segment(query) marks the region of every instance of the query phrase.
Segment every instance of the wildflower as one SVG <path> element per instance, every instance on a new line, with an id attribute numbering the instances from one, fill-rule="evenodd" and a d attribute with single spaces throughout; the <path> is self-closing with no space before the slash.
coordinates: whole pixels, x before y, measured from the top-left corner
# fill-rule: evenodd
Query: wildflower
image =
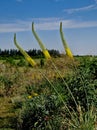
<path id="1" fill-rule="evenodd" d="M 52 58 L 51 57 L 48 51 L 46 50 L 43 51 L 43 52 L 46 58 L 48 59 Z"/>
<path id="2" fill-rule="evenodd" d="M 33 97 L 30 95 L 29 94 L 28 99 L 31 99 Z"/>
<path id="3" fill-rule="evenodd" d="M 32 94 L 33 97 L 38 96 L 38 94 L 34 92 Z"/>
<path id="4" fill-rule="evenodd" d="M 30 99 L 34 97 L 38 96 L 38 94 L 34 92 L 32 92 L 31 95 L 28 96 L 28 99 Z"/>
<path id="5" fill-rule="evenodd" d="M 64 35 L 62 29 L 62 21 L 60 24 L 60 34 L 63 45 L 66 52 L 66 55 L 70 57 L 71 58 L 73 58 L 73 55 L 69 47 L 68 46 L 68 45 L 64 37 Z"/>
<path id="6" fill-rule="evenodd" d="M 36 62 L 26 53 L 27 52 L 23 50 L 18 44 L 16 40 L 16 34 L 14 34 L 14 42 L 16 46 L 24 56 L 27 61 L 33 66 L 37 65 L 36 64 Z"/>
<path id="7" fill-rule="evenodd" d="M 34 23 L 32 21 L 32 31 L 36 39 L 39 44 L 40 48 L 41 48 L 44 55 L 47 59 L 50 59 L 51 57 L 48 51 L 45 47 L 44 45 L 38 36 L 34 29 Z"/>
<path id="8" fill-rule="evenodd" d="M 36 64 L 34 60 L 29 56 L 27 56 L 26 59 L 32 66 L 35 66 Z"/>
<path id="9" fill-rule="evenodd" d="M 73 55 L 70 49 L 71 48 L 65 48 L 66 52 L 67 55 L 71 58 L 73 58 Z"/>

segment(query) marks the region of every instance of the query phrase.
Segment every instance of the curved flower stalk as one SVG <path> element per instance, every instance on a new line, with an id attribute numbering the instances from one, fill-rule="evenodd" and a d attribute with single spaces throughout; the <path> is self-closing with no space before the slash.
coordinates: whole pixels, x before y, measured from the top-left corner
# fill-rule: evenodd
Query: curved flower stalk
<path id="1" fill-rule="evenodd" d="M 18 44 L 16 40 L 16 34 L 14 34 L 14 43 L 16 46 L 20 51 L 28 62 L 33 66 L 37 65 L 36 64 L 36 62 L 23 50 Z"/>
<path id="2" fill-rule="evenodd" d="M 62 22 L 60 22 L 60 34 L 63 45 L 66 52 L 67 53 L 65 54 L 71 58 L 73 58 L 73 55 L 69 47 L 68 46 L 68 45 L 64 37 L 64 35 L 62 29 Z"/>
<path id="3" fill-rule="evenodd" d="M 51 58 L 47 50 L 45 48 L 42 42 L 35 31 L 34 29 L 34 23 L 32 22 L 32 31 L 37 41 L 37 40 L 46 58 L 48 59 L 48 58 Z M 70 89 L 69 89 L 68 84 L 65 81 L 61 75 L 60 72 L 52 60 L 51 60 L 51 62 L 57 74 L 61 77 L 68 90 L 70 93 L 77 107 L 77 104 L 75 99 Z M 65 48 L 66 48 L 66 52 L 69 57 L 73 58 L 73 55 L 71 55 L 72 53 L 70 53 L 71 51 L 69 51 L 70 50 L 69 47 L 68 47 L 66 42 L 64 42 L 65 43 L 64 45 L 65 45 Z M 59 95 L 61 95 L 57 91 L 55 87 L 53 87 L 53 85 L 52 86 L 56 93 Z M 63 32 L 62 32 L 62 27 L 61 27 L 61 29 L 60 29 L 61 31 L 60 32 L 62 32 L 61 36 L 62 36 L 62 38 L 64 41 Z M 60 97 L 62 101 L 63 100 L 62 97 Z M 62 26 L 62 25 L 61 25 Z"/>
<path id="4" fill-rule="evenodd" d="M 46 59 L 50 59 L 51 57 L 48 51 L 45 47 L 40 39 L 34 29 L 34 22 L 32 22 L 32 31 L 36 39 L 40 46 L 40 48 L 41 48 L 44 55 Z"/>

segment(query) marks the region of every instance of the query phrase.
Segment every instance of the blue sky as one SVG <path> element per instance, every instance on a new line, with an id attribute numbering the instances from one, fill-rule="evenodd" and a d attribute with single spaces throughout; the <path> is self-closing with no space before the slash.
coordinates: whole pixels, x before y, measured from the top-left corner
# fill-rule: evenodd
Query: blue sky
<path id="1" fill-rule="evenodd" d="M 14 33 L 18 34 L 17 35 L 17 40 L 20 45 L 26 50 L 33 49 L 40 49 L 37 42 L 34 37 L 32 33 L 31 28 L 32 22 L 34 22 L 35 29 L 37 32 L 39 36 L 45 45 L 47 49 L 56 49 L 60 51 L 65 53 L 60 37 L 59 28 L 60 23 L 62 20 L 63 26 L 63 30 L 65 38 L 74 55 L 97 55 L 97 0 L 0 0 L 0 47 L 2 50 L 5 49 L 16 49 L 13 40 Z"/>

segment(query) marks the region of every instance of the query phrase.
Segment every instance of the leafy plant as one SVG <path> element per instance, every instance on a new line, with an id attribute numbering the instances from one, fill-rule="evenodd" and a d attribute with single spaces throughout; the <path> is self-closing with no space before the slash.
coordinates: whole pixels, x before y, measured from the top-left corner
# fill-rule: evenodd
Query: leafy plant
<path id="1" fill-rule="evenodd" d="M 60 125 L 61 118 L 62 118 L 60 114 L 59 116 L 60 110 L 60 105 L 63 104 L 59 101 L 57 96 L 55 95 L 46 96 L 42 94 L 43 95 L 36 96 L 38 97 L 31 98 L 27 98 L 23 107 L 22 110 L 20 117 L 22 120 L 20 124 L 21 128 L 21 130 L 39 129 L 45 130 L 46 129 L 50 129 L 54 128 L 55 130 L 60 128 L 61 123 Z M 58 120 L 59 118 L 60 120 Z"/>

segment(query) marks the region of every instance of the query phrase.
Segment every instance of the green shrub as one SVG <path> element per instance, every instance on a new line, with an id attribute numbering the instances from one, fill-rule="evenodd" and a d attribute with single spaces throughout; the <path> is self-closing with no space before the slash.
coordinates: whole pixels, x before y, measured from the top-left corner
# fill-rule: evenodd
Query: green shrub
<path id="1" fill-rule="evenodd" d="M 29 97 L 26 101 L 22 109 L 22 110 L 21 114 L 19 118 L 23 119 L 22 120 L 19 126 L 21 126 L 21 128 L 19 129 L 24 130 L 37 129 L 41 129 L 43 130 L 53 128 L 53 130 L 58 130 L 60 128 L 61 122 L 60 123 L 62 116 L 61 118 L 60 111 L 60 107 L 62 103 L 59 101 L 57 96 L 55 95 L 45 96 L 47 95 L 39 95 L 41 96 L 34 97 L 29 99 Z"/>

